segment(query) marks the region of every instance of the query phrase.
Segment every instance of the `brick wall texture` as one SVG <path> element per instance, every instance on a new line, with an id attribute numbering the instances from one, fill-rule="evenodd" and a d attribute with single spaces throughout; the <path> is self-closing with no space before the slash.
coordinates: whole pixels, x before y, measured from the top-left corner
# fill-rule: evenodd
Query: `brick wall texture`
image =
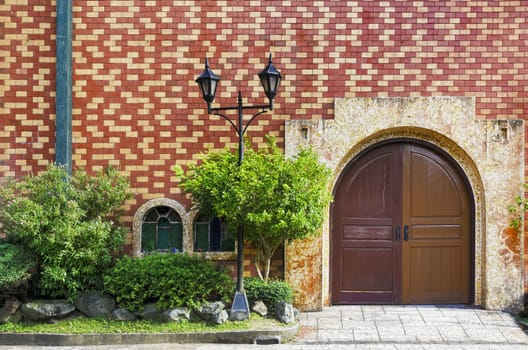
<path id="1" fill-rule="evenodd" d="M 275 65 L 285 76 L 272 113 L 262 115 L 248 130 L 255 144 L 263 143 L 265 134 L 275 135 L 282 143 L 284 120 L 333 118 L 333 98 L 341 97 L 475 96 L 477 118 L 504 119 L 528 119 L 528 1 L 250 1 L 86 0 L 73 2 L 73 166 L 93 171 L 109 164 L 117 165 L 130 180 L 136 197 L 127 203 L 128 222 L 139 205 L 152 198 L 165 197 L 176 199 L 189 208 L 190 202 L 180 191 L 171 170 L 174 164 L 187 165 L 196 162 L 198 154 L 211 148 L 236 147 L 237 138 L 227 123 L 218 117 L 208 116 L 194 79 L 203 71 L 205 57 L 209 58 L 211 69 L 223 78 L 214 105 L 234 105 L 239 89 L 247 103 L 266 103 L 256 73 L 266 66 L 268 53 L 272 52 Z M 55 57 L 56 1 L 4 0 L 0 4 L 0 98 L 0 179 L 40 171 L 55 158 Z"/>

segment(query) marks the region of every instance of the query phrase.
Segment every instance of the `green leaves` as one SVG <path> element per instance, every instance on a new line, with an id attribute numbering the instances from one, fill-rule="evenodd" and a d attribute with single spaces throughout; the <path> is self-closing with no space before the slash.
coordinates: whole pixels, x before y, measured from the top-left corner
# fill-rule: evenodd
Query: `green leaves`
<path id="1" fill-rule="evenodd" d="M 245 289 L 249 304 L 252 304 L 259 299 L 264 302 L 270 311 L 273 311 L 277 303 L 283 301 L 290 303 L 292 302 L 293 294 L 293 289 L 287 282 L 276 280 L 265 282 L 259 279 L 253 278 L 249 278 L 245 280 Z"/>
<path id="2" fill-rule="evenodd" d="M 513 228 L 518 230 L 521 226 L 523 221 L 524 214 L 528 209 L 528 199 L 524 197 L 520 196 L 515 196 L 515 204 L 509 205 L 508 208 L 508 212 L 513 215 L 509 226 Z M 523 184 L 523 189 L 525 192 L 528 188 L 528 184 Z"/>
<path id="3" fill-rule="evenodd" d="M 119 306 L 126 308 L 131 311 L 138 311 L 146 302 L 156 302 L 160 308 L 172 308 L 184 306 L 196 307 L 206 301 L 223 300 L 227 302 L 234 289 L 233 283 L 226 269 L 217 267 L 210 262 L 198 256 L 189 256 L 185 254 L 153 254 L 147 256 L 143 259 L 126 257 L 119 260 L 116 264 L 104 277 L 104 284 L 107 292 L 115 296 Z"/>
<path id="4" fill-rule="evenodd" d="M 243 163 L 238 166 L 238 157 L 228 150 L 204 155 L 202 163 L 190 169 L 190 173 L 182 176 L 181 187 L 191 195 L 192 199 L 203 213 L 210 216 L 216 215 L 229 224 L 232 229 L 243 225 L 246 237 L 258 250 L 256 265 L 258 269 L 263 265 L 265 270 L 263 278 L 267 278 L 269 267 L 269 260 L 279 245 L 286 240 L 301 239 L 318 233 L 323 221 L 331 196 L 327 186 L 331 171 L 319 162 L 316 154 L 311 149 L 302 149 L 295 158 L 287 158 L 277 146 L 273 138 L 268 137 L 267 147 L 257 151 L 247 146 Z"/>
<path id="5" fill-rule="evenodd" d="M 109 168 L 90 176 L 83 171 L 77 171 L 70 177 L 63 167 L 50 165 L 45 172 L 37 176 L 31 175 L 17 182 L 11 182 L 0 190 L 0 221 L 9 241 L 22 246 L 34 253 L 40 262 L 38 272 L 38 292 L 44 296 L 73 298 L 78 290 L 102 288 L 102 272 L 112 263 L 112 253 L 121 247 L 126 231 L 112 222 L 118 222 L 118 209 L 129 196 L 128 181 L 114 169 Z"/>
<path id="6" fill-rule="evenodd" d="M 127 179 L 119 174 L 119 172 L 114 167 L 108 167 L 93 175 L 89 175 L 85 172 L 81 170 L 77 171 L 72 179 L 72 186 L 79 190 L 77 194 L 77 201 L 84 213 L 87 220 L 93 219 L 99 216 L 105 217 L 116 213 L 124 202 L 132 196 L 128 190 L 129 184 Z"/>
<path id="7" fill-rule="evenodd" d="M 24 290 L 28 285 L 35 271 L 37 263 L 36 257 L 22 247 L 7 243 L 5 244 L 0 244 L 0 294 L 7 295 L 12 295 L 16 296 L 20 294 L 24 294 Z"/>

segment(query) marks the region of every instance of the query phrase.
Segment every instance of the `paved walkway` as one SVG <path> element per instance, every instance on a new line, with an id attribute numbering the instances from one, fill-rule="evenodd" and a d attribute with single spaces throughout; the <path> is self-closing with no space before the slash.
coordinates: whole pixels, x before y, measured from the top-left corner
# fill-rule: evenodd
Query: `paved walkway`
<path id="1" fill-rule="evenodd" d="M 290 349 L 295 350 L 318 349 L 347 350 L 351 349 L 384 350 L 422 350 L 426 349 L 443 350 L 459 349 L 468 350 L 505 350 L 528 349 L 528 336 L 516 323 L 512 316 L 508 313 L 471 308 L 434 306 L 334 306 L 326 308 L 321 312 L 307 313 L 301 314 L 301 330 L 296 340 L 290 344 L 272 345 L 195 344 L 171 344 L 92 346 L 54 347 L 54 349 L 71 350 L 166 350 L 170 349 L 189 350 L 211 350 L 250 349 L 255 350 Z M 0 350 L 22 350 L 51 349 L 48 347 L 22 346 L 4 346 L 0 345 Z"/>
<path id="2" fill-rule="evenodd" d="M 505 345 L 528 349 L 528 336 L 519 326 L 511 315 L 507 313 L 467 307 L 431 306 L 385 306 L 359 305 L 357 306 L 336 306 L 325 308 L 322 312 L 310 313 L 303 313 L 301 319 L 302 329 L 294 344 L 406 344 L 446 346 L 451 345 L 488 345 L 503 349 Z"/>

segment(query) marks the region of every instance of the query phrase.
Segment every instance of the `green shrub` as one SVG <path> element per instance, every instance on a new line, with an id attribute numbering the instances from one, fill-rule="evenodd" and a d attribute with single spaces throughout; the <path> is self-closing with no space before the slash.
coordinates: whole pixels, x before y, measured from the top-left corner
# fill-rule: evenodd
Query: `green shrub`
<path id="1" fill-rule="evenodd" d="M 196 307 L 205 302 L 219 300 L 228 301 L 234 289 L 234 284 L 226 269 L 219 267 L 199 256 L 190 256 L 186 254 L 154 254 L 139 258 L 124 257 L 117 261 L 115 265 L 104 277 L 104 283 L 106 291 L 115 296 L 119 307 L 123 307 L 131 311 L 138 311 L 146 302 L 156 302 L 159 307 L 164 309 L 184 306 Z"/>
<path id="2" fill-rule="evenodd" d="M 292 287 L 287 282 L 278 280 L 271 280 L 267 282 L 264 281 L 259 278 L 247 278 L 244 282 L 244 287 L 249 303 L 252 304 L 259 299 L 264 302 L 270 311 L 274 311 L 274 308 L 277 303 L 282 300 L 288 303 L 292 303 L 293 293 Z"/>
<path id="3" fill-rule="evenodd" d="M 0 246 L 0 295 L 3 297 L 15 296 L 16 297 L 23 298 L 27 293 L 28 286 L 36 271 L 37 262 L 35 257 L 21 246 L 18 246 L 7 243 L 2 243 Z"/>
<path id="4" fill-rule="evenodd" d="M 117 210 L 130 195 L 127 181 L 115 169 L 109 168 L 90 177 L 84 171 L 77 171 L 70 177 L 64 167 L 50 165 L 45 172 L 37 176 L 30 175 L 20 181 L 8 183 L 0 189 L 0 221 L 9 241 L 22 246 L 34 253 L 39 262 L 37 288 L 38 293 L 45 297 L 65 297 L 72 300 L 79 290 L 102 289 L 102 273 L 113 263 L 113 253 L 122 246 L 127 231 L 118 224 Z"/>

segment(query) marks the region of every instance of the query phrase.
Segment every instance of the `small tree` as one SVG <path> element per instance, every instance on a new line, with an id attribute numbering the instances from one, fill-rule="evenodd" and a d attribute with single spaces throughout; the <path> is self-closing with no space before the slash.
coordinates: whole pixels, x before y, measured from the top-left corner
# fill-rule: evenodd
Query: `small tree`
<path id="1" fill-rule="evenodd" d="M 331 198 L 327 187 L 330 171 L 318 161 L 317 155 L 311 149 L 302 149 L 295 158 L 286 158 L 272 138 L 268 138 L 267 147 L 261 150 L 255 150 L 248 146 L 242 164 L 238 167 L 238 158 L 228 150 L 218 153 L 210 153 L 204 157 L 201 164 L 192 168 L 188 174 L 183 176 L 181 187 L 189 193 L 201 211 L 209 215 L 215 215 L 228 223 L 231 229 L 243 225 L 245 237 L 256 248 L 255 267 L 260 278 L 267 281 L 269 275 L 271 259 L 277 248 L 285 241 L 305 238 L 317 234 L 323 222 L 325 211 Z"/>
<path id="2" fill-rule="evenodd" d="M 128 181 L 112 168 L 108 168 L 92 176 L 87 175 L 84 171 L 77 171 L 70 177 L 64 167 L 49 165 L 46 172 L 36 176 L 27 176 L 22 181 L 8 183 L 0 189 L 0 220 L 9 242 L 24 247 L 36 256 L 38 263 L 38 292 L 44 296 L 73 298 L 78 290 L 102 289 L 102 274 L 113 261 L 112 253 L 122 246 L 126 232 L 118 220 L 118 209 L 129 196 Z"/>

